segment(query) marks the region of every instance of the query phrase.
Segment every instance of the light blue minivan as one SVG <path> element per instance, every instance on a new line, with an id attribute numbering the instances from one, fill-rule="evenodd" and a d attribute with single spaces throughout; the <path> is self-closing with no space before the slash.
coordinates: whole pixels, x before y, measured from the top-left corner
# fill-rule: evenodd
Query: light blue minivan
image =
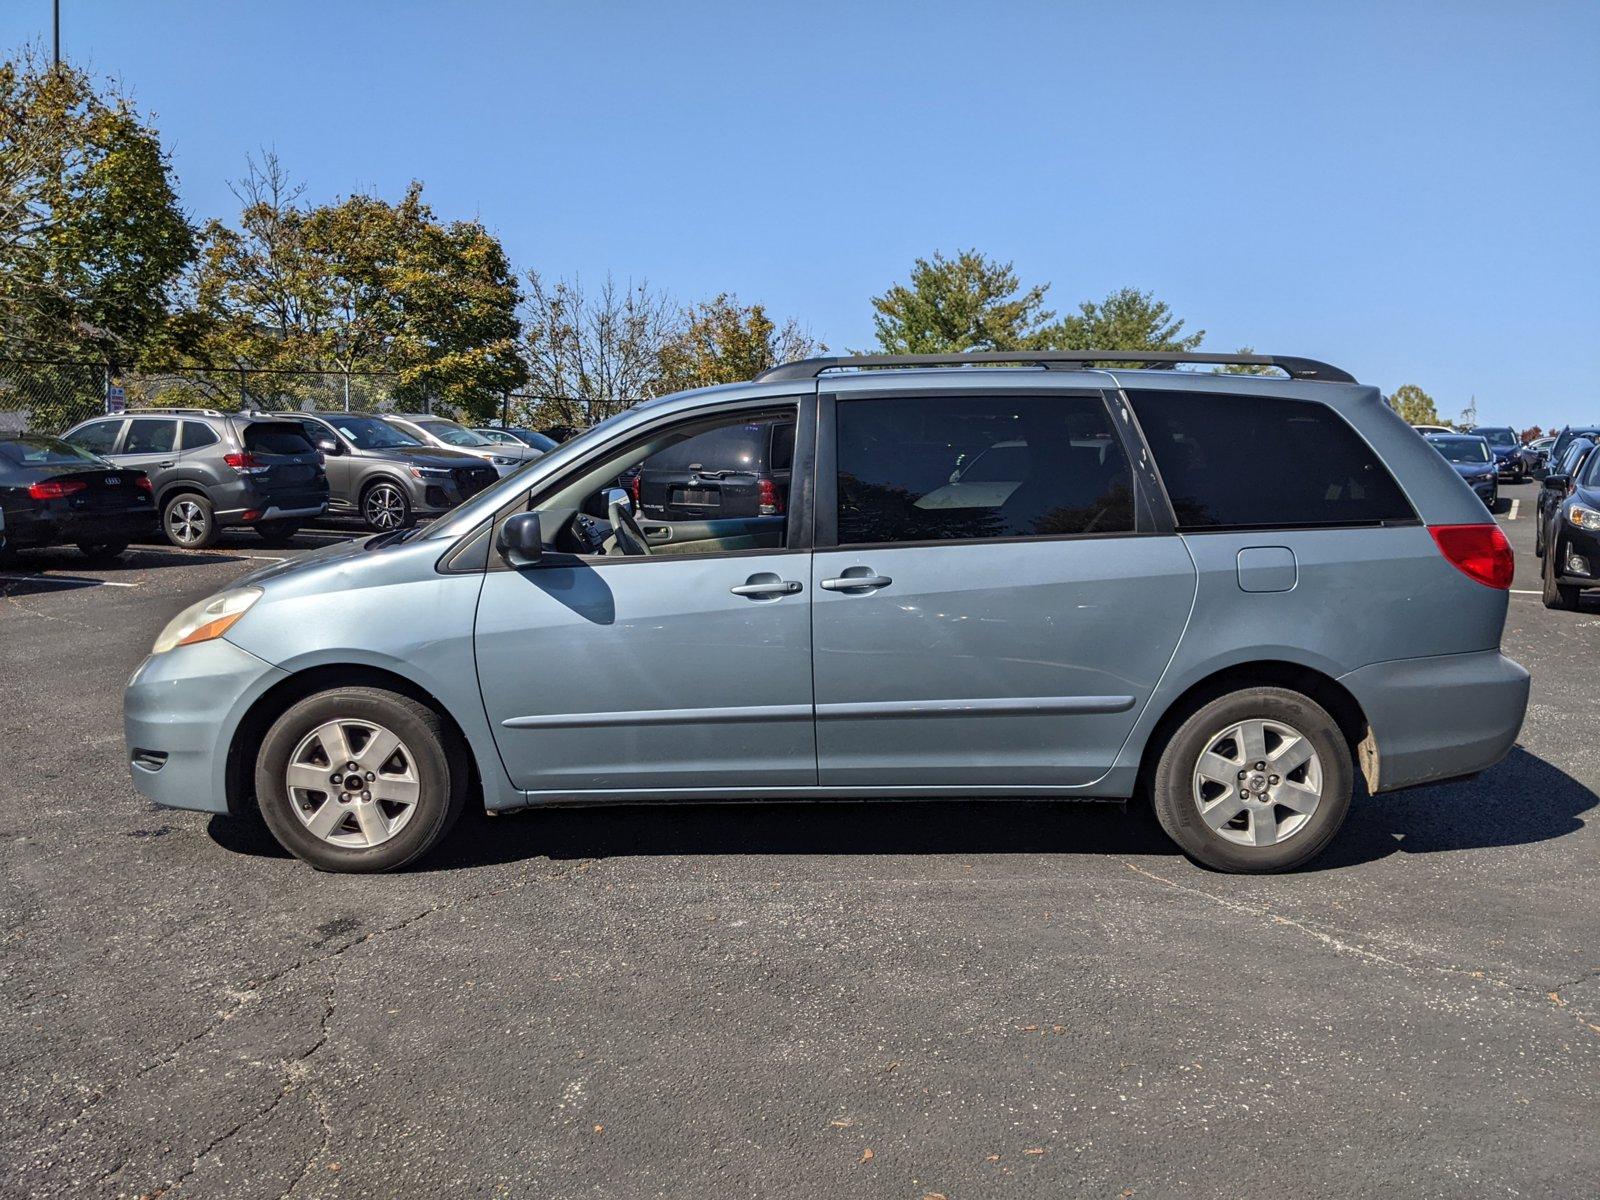
<path id="1" fill-rule="evenodd" d="M 410 863 L 441 839 L 463 807 L 740 800 L 1038 797 L 1150 801 L 1165 830 L 1195 860 L 1223 871 L 1278 872 L 1309 860 L 1332 840 L 1347 812 L 1358 769 L 1373 794 L 1470 775 L 1501 760 L 1521 728 L 1530 678 L 1499 650 L 1511 579 L 1511 548 L 1465 481 L 1370 388 L 1328 365 L 1300 358 L 1087 352 L 810 359 L 773 368 L 751 382 L 654 399 L 606 421 L 431 524 L 320 550 L 256 572 L 174 618 L 126 689 L 126 736 L 134 782 L 162 805 L 263 818 L 286 849 L 322 870 L 379 871 Z M 722 488 L 749 487 L 735 448 L 764 426 L 784 427 L 783 481 L 752 515 L 718 516 Z M 627 483 L 667 447 L 680 465 L 670 506 L 695 520 L 657 520 L 636 512 Z M 1194 369 L 1239 361 L 1277 370 L 1275 377 Z"/>

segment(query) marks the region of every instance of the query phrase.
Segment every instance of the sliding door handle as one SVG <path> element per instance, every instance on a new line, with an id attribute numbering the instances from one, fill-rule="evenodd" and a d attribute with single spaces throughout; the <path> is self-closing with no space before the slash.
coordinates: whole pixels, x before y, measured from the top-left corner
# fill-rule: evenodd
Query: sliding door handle
<path id="1" fill-rule="evenodd" d="M 847 572 L 839 577 L 821 580 L 819 585 L 822 589 L 837 592 L 865 592 L 889 586 L 893 582 L 891 578 L 871 573 L 869 569 L 851 568 L 850 570 L 862 570 L 862 574 L 851 574 Z"/>

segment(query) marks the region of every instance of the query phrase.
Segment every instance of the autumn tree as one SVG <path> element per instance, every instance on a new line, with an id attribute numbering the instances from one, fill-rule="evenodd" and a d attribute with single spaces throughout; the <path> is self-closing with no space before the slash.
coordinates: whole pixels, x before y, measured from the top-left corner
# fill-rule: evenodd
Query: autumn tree
<path id="1" fill-rule="evenodd" d="M 1546 435 L 1544 430 L 1537 425 L 1523 429 L 1519 436 L 1519 440 L 1523 445 L 1527 445 L 1537 440 Z"/>
<path id="2" fill-rule="evenodd" d="M 1408 383 L 1399 387 L 1388 399 L 1389 404 L 1409 425 L 1440 424 L 1435 402 L 1432 397 L 1416 385 Z"/>
<path id="3" fill-rule="evenodd" d="M 881 352 L 897 354 L 1019 350 L 1034 347 L 1055 314 L 1042 306 L 1049 284 L 1023 287 L 1010 262 L 991 260 L 973 248 L 948 259 L 936 251 L 930 259 L 916 258 L 907 284 L 898 283 L 871 300 L 876 338 Z"/>
<path id="4" fill-rule="evenodd" d="M 827 349 L 792 317 L 779 324 L 768 316 L 762 303 L 744 305 L 731 293 L 722 293 L 710 300 L 689 306 L 682 314 L 682 327 L 661 352 L 661 387 L 666 392 L 746 380 L 779 363 L 810 356 Z"/>
<path id="5" fill-rule="evenodd" d="M 170 286 L 194 255 L 194 232 L 179 207 L 167 157 L 155 129 L 111 85 L 97 86 L 86 74 L 70 66 L 46 67 L 27 52 L 0 65 L 0 332 L 12 352 L 89 357 L 109 363 L 131 358 L 163 320 Z"/>

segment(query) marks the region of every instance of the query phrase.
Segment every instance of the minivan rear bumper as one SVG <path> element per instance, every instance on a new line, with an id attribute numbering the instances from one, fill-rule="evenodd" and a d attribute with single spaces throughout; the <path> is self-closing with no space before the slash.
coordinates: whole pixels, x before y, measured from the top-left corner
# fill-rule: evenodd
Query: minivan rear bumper
<path id="1" fill-rule="evenodd" d="M 1363 747 L 1363 764 L 1371 792 L 1385 792 L 1478 773 L 1500 761 L 1510 750 L 1522 726 L 1529 696 L 1530 676 L 1520 665 L 1495 650 L 1389 661 L 1363 667 L 1339 678 L 1361 706 L 1370 726 L 1370 746 Z"/>

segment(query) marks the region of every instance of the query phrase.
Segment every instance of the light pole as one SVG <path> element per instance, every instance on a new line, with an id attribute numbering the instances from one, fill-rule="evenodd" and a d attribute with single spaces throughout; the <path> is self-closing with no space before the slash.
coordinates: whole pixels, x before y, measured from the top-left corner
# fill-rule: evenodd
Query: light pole
<path id="1" fill-rule="evenodd" d="M 59 70 L 60 62 L 60 0 L 53 0 L 53 66 Z"/>

